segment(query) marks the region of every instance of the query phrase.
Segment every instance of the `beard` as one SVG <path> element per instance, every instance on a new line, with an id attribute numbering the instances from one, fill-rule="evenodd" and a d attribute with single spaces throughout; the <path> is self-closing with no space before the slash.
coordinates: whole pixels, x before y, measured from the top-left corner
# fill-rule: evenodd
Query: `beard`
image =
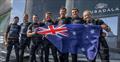
<path id="1" fill-rule="evenodd" d="M 92 18 L 88 18 L 84 19 L 85 22 L 88 23 L 92 21 Z"/>

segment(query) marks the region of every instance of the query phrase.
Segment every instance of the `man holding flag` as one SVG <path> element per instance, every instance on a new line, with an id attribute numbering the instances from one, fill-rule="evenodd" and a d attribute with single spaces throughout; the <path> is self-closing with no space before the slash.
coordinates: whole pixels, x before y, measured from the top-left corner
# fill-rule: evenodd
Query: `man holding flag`
<path id="1" fill-rule="evenodd" d="M 42 40 L 43 36 L 44 35 L 39 34 L 39 36 L 36 32 L 36 28 L 40 27 L 41 25 L 41 27 L 45 24 L 41 23 L 38 23 L 38 17 L 35 15 L 33 15 L 33 23 L 29 25 L 27 33 L 28 38 L 29 37 L 31 37 L 32 45 L 31 44 L 30 57 L 30 62 L 37 62 L 36 59 L 36 52 L 39 47 L 42 51 L 42 49 L 41 48 L 43 44 L 42 41 L 43 43 L 43 38 Z M 43 62 L 43 60 L 42 55 L 40 58 L 41 62 Z M 41 54 L 40 53 L 40 55 L 41 55 Z"/>
<path id="2" fill-rule="evenodd" d="M 93 25 L 100 25 L 102 29 L 106 30 L 105 31 L 109 32 L 112 30 L 107 26 L 109 25 L 107 25 L 101 20 L 97 19 L 93 19 L 92 16 L 91 12 L 89 10 L 85 10 L 83 13 L 83 19 L 82 24 Z M 101 35 L 103 34 L 103 32 L 101 29 L 100 34 L 100 39 L 99 37 L 100 45 L 100 49 L 102 47 L 101 53 L 100 50 L 99 52 L 102 62 L 109 62 L 109 48 L 105 39 L 105 36 Z M 94 60 L 91 62 L 95 62 L 95 58 Z"/>
<path id="3" fill-rule="evenodd" d="M 45 57 L 45 62 L 49 62 L 49 54 L 50 52 L 49 50 L 50 48 L 54 59 L 54 62 L 58 62 L 57 52 L 57 48 L 47 39 L 44 37 L 44 43 L 43 41 L 44 45 Z M 55 23 L 55 22 L 52 17 L 52 13 L 50 12 L 46 12 L 45 15 L 45 19 L 44 17 L 43 21 L 46 27 L 47 26 L 54 25 Z"/>
<path id="4" fill-rule="evenodd" d="M 81 24 L 82 20 L 79 15 L 79 10 L 77 8 L 73 8 L 71 12 L 72 12 L 72 17 L 71 15 L 72 20 L 72 24 Z M 77 54 L 71 54 L 72 56 L 72 62 L 77 62 Z"/>
<path id="5" fill-rule="evenodd" d="M 61 15 L 59 16 L 55 23 L 60 26 L 60 25 L 67 24 L 71 24 L 71 18 L 66 16 L 67 10 L 66 8 L 60 8 L 59 14 Z M 60 58 L 60 62 L 69 62 L 68 58 L 69 54 L 67 51 L 66 53 L 58 52 L 60 53 L 59 60 Z"/>

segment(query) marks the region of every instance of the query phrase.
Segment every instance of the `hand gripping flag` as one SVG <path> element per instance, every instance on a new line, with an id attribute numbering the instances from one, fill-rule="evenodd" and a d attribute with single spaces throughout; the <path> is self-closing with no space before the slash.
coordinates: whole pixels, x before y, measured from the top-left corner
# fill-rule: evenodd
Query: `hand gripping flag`
<path id="1" fill-rule="evenodd" d="M 99 41 L 97 40 L 99 40 L 100 32 L 101 29 L 100 26 L 94 25 L 89 25 L 73 24 L 67 24 L 65 25 L 58 26 L 56 27 L 52 25 L 47 27 L 49 28 L 45 28 L 41 27 L 37 28 L 38 31 L 36 32 L 39 34 L 43 34 L 47 35 L 47 39 L 52 43 L 53 43 L 53 44 L 60 52 L 64 53 L 69 52 L 75 54 L 79 53 L 79 51 L 82 51 L 86 56 L 89 60 L 93 60 L 95 57 L 97 53 L 98 49 L 98 45 Z"/>

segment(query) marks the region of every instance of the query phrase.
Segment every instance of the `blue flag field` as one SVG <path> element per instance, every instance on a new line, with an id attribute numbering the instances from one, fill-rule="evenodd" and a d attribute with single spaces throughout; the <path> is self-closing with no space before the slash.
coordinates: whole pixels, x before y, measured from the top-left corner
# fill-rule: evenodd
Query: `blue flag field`
<path id="1" fill-rule="evenodd" d="M 68 53 L 76 54 L 80 52 L 80 51 L 84 53 L 89 60 L 93 60 L 95 57 L 98 51 L 99 40 L 100 32 L 101 29 L 100 26 L 96 25 L 90 25 L 74 24 L 65 24 L 67 25 L 59 26 L 60 27 L 49 26 L 48 29 L 44 28 L 43 27 L 41 31 L 38 32 L 41 33 L 47 34 L 47 39 L 58 49 L 61 53 L 65 53 L 70 52 Z M 40 27 L 39 29 L 41 29 Z"/>

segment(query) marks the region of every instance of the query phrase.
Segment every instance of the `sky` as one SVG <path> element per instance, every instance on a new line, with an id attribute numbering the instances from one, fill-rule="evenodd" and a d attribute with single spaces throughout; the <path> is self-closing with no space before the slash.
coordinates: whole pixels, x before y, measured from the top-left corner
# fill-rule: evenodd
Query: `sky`
<path id="1" fill-rule="evenodd" d="M 14 16 L 18 16 L 20 19 L 20 24 L 23 20 L 23 18 L 25 6 L 25 0 L 12 0 L 12 9 L 13 7 L 11 14 L 11 23 Z M 115 35 L 117 35 L 117 29 L 118 21 L 118 17 L 116 16 L 114 17 L 101 18 L 105 23 L 109 25 Z"/>
<path id="2" fill-rule="evenodd" d="M 20 24 L 22 22 L 24 13 L 25 4 L 25 0 L 12 0 L 12 6 L 11 19 L 11 23 L 13 19 L 16 15 L 17 16 L 20 18 Z"/>

